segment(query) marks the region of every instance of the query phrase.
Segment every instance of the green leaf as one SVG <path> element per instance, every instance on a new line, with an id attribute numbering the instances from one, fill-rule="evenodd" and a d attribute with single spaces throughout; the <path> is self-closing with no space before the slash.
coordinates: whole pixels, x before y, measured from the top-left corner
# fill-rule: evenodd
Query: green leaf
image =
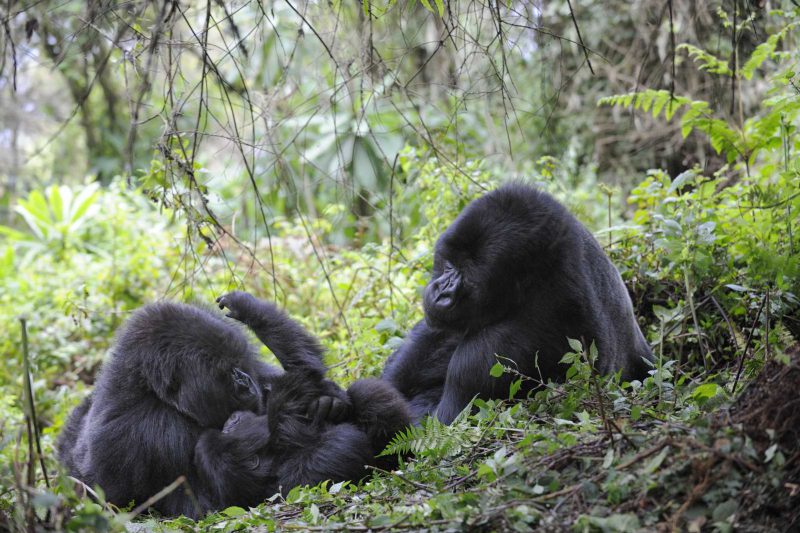
<path id="1" fill-rule="evenodd" d="M 504 371 L 504 367 L 501 363 L 497 362 L 493 366 L 490 371 L 490 375 L 495 378 L 497 378 L 501 377 Z"/>
<path id="2" fill-rule="evenodd" d="M 377 323 L 374 327 L 375 330 L 380 333 L 384 332 L 395 333 L 400 329 L 397 323 L 393 320 L 389 318 L 386 318 Z"/>
<path id="3" fill-rule="evenodd" d="M 667 446 L 655 457 L 648 462 L 644 469 L 644 473 L 649 475 L 655 472 L 660 466 L 666 457 L 670 450 L 669 446 Z"/>
<path id="4" fill-rule="evenodd" d="M 570 347 L 573 351 L 577 353 L 581 353 L 583 349 L 581 342 L 579 340 L 568 338 L 568 343 Z"/>
<path id="5" fill-rule="evenodd" d="M 696 400 L 702 401 L 706 401 L 711 398 L 721 393 L 722 391 L 721 387 L 715 383 L 706 383 L 699 386 L 692 392 L 691 397 Z"/>
<path id="6" fill-rule="evenodd" d="M 735 284 L 727 284 L 724 286 L 736 292 L 748 292 L 752 289 L 749 289 L 743 286 Z"/>
<path id="7" fill-rule="evenodd" d="M 426 9 L 431 12 L 434 12 L 434 10 L 428 0 L 420 0 L 421 3 L 425 8 Z"/>
<path id="8" fill-rule="evenodd" d="M 783 38 L 788 32 L 799 24 L 798 22 L 793 22 L 778 32 L 771 35 L 767 40 L 756 47 L 749 58 L 741 68 L 741 74 L 745 79 L 750 80 L 756 69 L 760 67 L 765 61 L 773 55 L 777 47 L 779 40 Z"/>
<path id="9" fill-rule="evenodd" d="M 52 220 L 58 222 L 66 220 L 65 206 L 68 206 L 71 199 L 71 193 L 68 187 L 51 186 L 47 190 L 47 192 Z M 62 191 L 67 198 L 62 199 Z"/>
<path id="10" fill-rule="evenodd" d="M 76 229 L 88 218 L 92 215 L 95 209 L 90 212 L 90 208 L 96 207 L 96 201 L 99 195 L 99 187 L 95 185 L 89 186 L 82 189 L 75 198 L 73 202 L 73 210 L 69 219 L 71 223 L 70 230 Z"/>
<path id="11" fill-rule="evenodd" d="M 233 518 L 243 516 L 248 512 L 246 510 L 240 507 L 236 506 L 231 506 L 222 511 L 224 515 Z"/>
<path id="12" fill-rule="evenodd" d="M 726 520 L 738 510 L 739 505 L 736 501 L 731 499 L 721 503 L 713 510 L 712 515 L 712 520 L 715 522 L 721 522 Z"/>

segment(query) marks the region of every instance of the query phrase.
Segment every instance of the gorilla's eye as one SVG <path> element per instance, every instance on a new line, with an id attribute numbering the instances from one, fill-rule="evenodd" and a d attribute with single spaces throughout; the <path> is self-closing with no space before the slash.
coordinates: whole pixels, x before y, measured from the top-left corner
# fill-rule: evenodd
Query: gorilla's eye
<path id="1" fill-rule="evenodd" d="M 252 470 L 256 470 L 260 465 L 260 457 L 257 455 L 255 455 L 248 458 L 247 463 L 249 469 Z"/>

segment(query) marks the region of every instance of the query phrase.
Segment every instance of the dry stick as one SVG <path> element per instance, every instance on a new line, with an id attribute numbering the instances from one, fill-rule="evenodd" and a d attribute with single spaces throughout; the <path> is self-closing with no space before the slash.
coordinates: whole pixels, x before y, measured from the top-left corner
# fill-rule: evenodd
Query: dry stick
<path id="1" fill-rule="evenodd" d="M 37 423 L 38 419 L 36 415 L 35 405 L 33 395 L 30 368 L 28 342 L 26 324 L 26 319 L 20 316 L 23 350 L 23 365 L 25 394 L 27 407 L 29 412 L 26 416 L 33 429 L 33 435 L 35 440 L 37 453 L 45 482 L 47 488 L 50 488 L 49 478 L 45 466 L 41 446 L 41 441 Z M 31 444 L 31 435 L 29 426 L 29 448 Z"/>
<path id="2" fill-rule="evenodd" d="M 393 191 L 395 174 L 399 156 L 399 151 L 395 156 L 390 177 L 389 192 L 389 224 L 390 228 L 389 251 L 387 265 L 387 280 L 389 284 L 389 289 L 390 311 L 392 318 L 394 318 L 394 301 L 392 277 L 392 260 L 394 244 L 394 230 L 393 207 Z"/>
<path id="3" fill-rule="evenodd" d="M 655 445 L 637 454 L 632 458 L 617 466 L 617 470 L 623 470 L 640 461 L 660 451 L 665 447 L 672 443 L 672 439 L 666 438 Z"/>
<path id="4" fill-rule="evenodd" d="M 672 56 L 670 88 L 670 107 L 674 98 L 675 82 L 676 56 L 675 49 L 676 51 L 673 12 L 672 0 L 668 0 L 668 4 L 670 27 L 671 55 Z"/>
<path id="5" fill-rule="evenodd" d="M 745 347 L 743 351 L 732 388 L 731 394 L 734 394 L 740 377 L 747 354 L 747 351 L 751 343 L 754 329 L 766 302 L 766 296 L 763 298 L 759 308 L 752 324 Z"/>
<path id="6" fill-rule="evenodd" d="M 765 329 L 765 362 L 770 360 L 770 342 L 769 338 L 770 330 L 770 287 L 768 284 L 765 299 L 765 308 L 766 306 L 765 315 L 766 320 Z"/>
<path id="7" fill-rule="evenodd" d="M 701 351 L 701 355 L 705 371 L 708 372 L 708 366 L 706 358 L 708 351 L 704 344 L 700 327 L 693 299 L 693 293 L 689 275 L 688 266 L 685 265 L 683 270 L 684 272 L 684 280 L 687 297 L 696 333 L 698 343 L 698 347 Z"/>
<path id="8" fill-rule="evenodd" d="M 731 337 L 734 347 L 737 352 L 739 348 L 734 329 L 727 314 L 724 309 L 718 301 L 711 295 L 711 300 L 717 308 L 728 326 Z"/>
<path id="9" fill-rule="evenodd" d="M 178 488 L 182 484 L 186 482 L 186 476 L 181 475 L 173 482 L 132 510 L 129 516 L 127 517 L 129 521 L 136 517 L 154 504 L 168 495 Z"/>

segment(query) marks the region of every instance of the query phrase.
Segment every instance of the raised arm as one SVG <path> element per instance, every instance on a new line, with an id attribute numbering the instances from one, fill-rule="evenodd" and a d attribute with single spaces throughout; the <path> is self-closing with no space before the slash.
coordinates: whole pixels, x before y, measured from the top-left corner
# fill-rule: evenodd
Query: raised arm
<path id="1" fill-rule="evenodd" d="M 276 356 L 285 370 L 290 371 L 300 369 L 314 371 L 325 374 L 326 368 L 322 360 L 323 350 L 318 341 L 299 324 L 282 311 L 273 303 L 260 300 L 246 292 L 235 291 L 220 297 L 216 300 L 220 308 L 229 310 L 227 316 L 246 324 L 256 335 Z"/>

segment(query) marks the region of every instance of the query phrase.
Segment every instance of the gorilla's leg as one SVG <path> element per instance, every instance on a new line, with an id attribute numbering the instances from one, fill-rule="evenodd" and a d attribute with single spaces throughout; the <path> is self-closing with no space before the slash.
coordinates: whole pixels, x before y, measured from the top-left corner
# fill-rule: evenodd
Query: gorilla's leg
<path id="1" fill-rule="evenodd" d="M 351 420 L 366 433 L 370 440 L 373 455 L 378 455 L 398 432 L 411 424 L 411 415 L 409 405 L 398 391 L 388 383 L 377 379 L 362 379 L 352 384 L 347 391 L 353 405 L 353 415 Z M 392 458 L 388 458 L 378 465 L 384 468 L 392 468 L 395 462 Z"/>
<path id="2" fill-rule="evenodd" d="M 364 466 L 370 464 L 373 458 L 369 439 L 365 433 L 352 424 L 344 423 L 329 426 L 319 434 L 312 444 L 299 447 L 282 458 L 278 467 L 281 490 L 285 492 L 298 485 L 313 485 L 325 480 L 336 482 L 362 479 L 368 472 Z M 299 443 L 304 440 L 295 440 Z"/>
<path id="3" fill-rule="evenodd" d="M 85 426 L 86 416 L 91 407 L 93 394 L 89 394 L 73 411 L 70 415 L 67 422 L 58 439 L 57 447 L 59 460 L 71 474 L 75 475 L 79 478 L 83 479 L 83 474 L 77 467 L 82 461 L 86 451 L 77 446 L 78 439 Z"/>

